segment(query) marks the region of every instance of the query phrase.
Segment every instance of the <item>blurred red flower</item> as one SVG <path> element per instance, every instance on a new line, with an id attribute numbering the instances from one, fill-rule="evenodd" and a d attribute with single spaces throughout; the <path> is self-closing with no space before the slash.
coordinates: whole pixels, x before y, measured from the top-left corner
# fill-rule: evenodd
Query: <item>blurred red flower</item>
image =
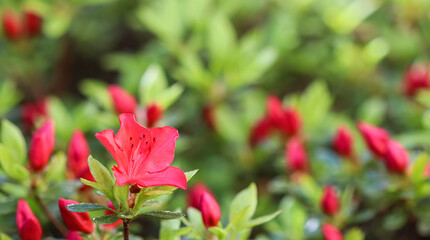
<path id="1" fill-rule="evenodd" d="M 423 65 L 411 65 L 405 72 L 403 80 L 403 86 L 405 94 L 409 96 L 413 96 L 421 89 L 429 89 L 430 87 L 429 71 L 427 67 Z"/>
<path id="2" fill-rule="evenodd" d="M 55 133 L 54 122 L 51 120 L 47 120 L 44 125 L 35 131 L 33 135 L 31 140 L 29 152 L 29 156 L 30 166 L 33 172 L 38 172 L 42 170 L 47 164 L 52 153 L 54 149 L 55 141 Z"/>
<path id="3" fill-rule="evenodd" d="M 29 10 L 28 10 L 24 12 L 25 28 L 26 26 L 27 34 L 30 36 L 36 36 L 40 34 L 42 26 L 42 22 L 43 20 L 36 12 Z"/>
<path id="4" fill-rule="evenodd" d="M 387 144 L 390 139 L 390 137 L 387 131 L 383 129 L 364 122 L 359 122 L 357 125 L 359 130 L 364 138 L 365 141 L 369 149 L 377 156 L 382 158 L 385 156 Z"/>
<path id="5" fill-rule="evenodd" d="M 297 137 L 294 137 L 289 140 L 286 145 L 286 150 L 285 154 L 287 162 L 287 165 L 291 171 L 296 172 L 303 172 L 307 170 L 308 161 L 306 151 L 303 145 L 303 143 L 301 139 Z"/>
<path id="6" fill-rule="evenodd" d="M 150 128 L 154 126 L 162 117 L 163 113 L 163 109 L 156 103 L 153 103 L 148 106 L 146 110 L 147 110 L 147 127 Z"/>
<path id="7" fill-rule="evenodd" d="M 47 117 L 48 113 L 47 106 L 48 101 L 46 98 L 42 98 L 34 102 L 23 103 L 21 110 L 22 120 L 24 125 L 27 129 L 31 129 L 34 127 L 38 120 L 42 118 Z"/>
<path id="8" fill-rule="evenodd" d="M 106 147 L 116 161 L 117 165 L 112 168 L 118 185 L 122 186 L 127 183 L 134 184 L 144 187 L 168 185 L 186 189 L 187 185 L 185 174 L 181 169 L 170 166 L 174 158 L 175 142 L 179 135 L 177 130 L 171 127 L 159 127 L 148 129 L 137 123 L 133 114 L 126 113 L 119 115 L 120 124 L 120 128 L 115 136 L 112 129 L 105 130 L 96 134 L 97 139 Z"/>
<path id="9" fill-rule="evenodd" d="M 399 143 L 393 140 L 390 140 L 387 145 L 387 149 L 385 157 L 385 163 L 388 170 L 393 173 L 403 173 L 406 171 L 409 161 L 409 157 L 408 153 L 404 147 Z"/>
<path id="10" fill-rule="evenodd" d="M 2 19 L 3 30 L 4 34 L 9 40 L 14 41 L 20 40 L 24 35 L 24 28 L 22 20 L 20 18 L 14 11 L 10 10 L 5 10 L 7 11 L 3 12 Z"/>
<path id="11" fill-rule="evenodd" d="M 39 240 L 42 238 L 43 232 L 42 234 L 42 229 L 39 221 L 35 216 L 27 202 L 24 200 L 18 200 L 17 210 L 16 215 L 16 223 L 18 228 L 18 232 L 21 239 L 24 240 Z"/>
<path id="12" fill-rule="evenodd" d="M 333 186 L 327 185 L 324 189 L 322 198 L 320 203 L 322 211 L 326 214 L 326 215 L 331 216 L 335 215 L 339 210 L 340 204 L 336 191 Z"/>
<path id="13" fill-rule="evenodd" d="M 337 129 L 337 131 L 332 142 L 333 149 L 340 155 L 344 157 L 351 158 L 354 156 L 353 143 L 353 138 L 351 133 L 348 128 L 344 127 L 346 126 L 342 126 Z"/>
<path id="14" fill-rule="evenodd" d="M 325 240 L 342 240 L 343 238 L 343 237 L 340 231 L 334 226 L 330 224 L 326 223 L 323 224 L 323 228 L 322 230 Z"/>
<path id="15" fill-rule="evenodd" d="M 121 87 L 117 85 L 109 85 L 108 87 L 108 91 L 111 97 L 114 107 L 115 111 L 119 114 L 124 113 L 134 113 L 137 106 L 137 102 L 135 98 Z"/>

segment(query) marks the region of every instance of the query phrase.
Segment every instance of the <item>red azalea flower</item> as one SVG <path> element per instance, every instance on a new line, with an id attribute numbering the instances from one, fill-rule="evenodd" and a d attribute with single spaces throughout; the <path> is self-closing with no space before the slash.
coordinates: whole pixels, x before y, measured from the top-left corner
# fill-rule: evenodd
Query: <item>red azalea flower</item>
<path id="1" fill-rule="evenodd" d="M 84 239 L 80 236 L 78 231 L 70 231 L 67 233 L 66 240 L 82 240 Z"/>
<path id="2" fill-rule="evenodd" d="M 40 172 L 47 164 L 52 153 L 54 149 L 55 139 L 55 133 L 54 122 L 51 120 L 47 120 L 43 126 L 36 130 L 32 137 L 29 152 L 29 156 L 30 166 L 33 172 Z"/>
<path id="3" fill-rule="evenodd" d="M 370 150 L 377 156 L 382 158 L 385 156 L 387 144 L 390 139 L 390 137 L 387 131 L 381 128 L 376 127 L 370 124 L 363 122 L 359 122 L 357 125 L 359 130 L 364 138 L 367 145 Z"/>
<path id="4" fill-rule="evenodd" d="M 18 228 L 18 232 L 21 239 L 24 240 L 39 240 L 42 238 L 43 232 L 42 234 L 42 229 L 40 223 L 33 213 L 30 207 L 25 200 L 18 200 L 17 210 L 16 215 L 16 223 Z"/>
<path id="5" fill-rule="evenodd" d="M 59 200 L 59 207 L 61 215 L 65 224 L 70 231 L 77 231 L 89 234 L 93 232 L 94 228 L 94 226 L 88 213 L 89 212 L 81 212 L 83 213 L 69 211 L 66 207 L 67 206 L 73 204 L 78 204 L 78 202 L 61 198 Z"/>
<path id="6" fill-rule="evenodd" d="M 42 98 L 33 103 L 31 102 L 25 103 L 23 104 L 21 110 L 22 120 L 24 125 L 27 129 L 31 129 L 35 126 L 36 122 L 40 119 L 48 116 L 47 104 L 48 102 L 46 98 Z"/>
<path id="7" fill-rule="evenodd" d="M 162 117 L 163 114 L 163 110 L 158 104 L 154 103 L 147 107 L 147 127 L 150 128 L 154 126 Z"/>
<path id="8" fill-rule="evenodd" d="M 103 223 L 102 228 L 109 230 L 113 230 L 114 229 L 124 221 L 121 219 L 119 219 L 115 222 L 110 224 L 104 224 Z M 107 205 L 108 205 L 108 207 L 116 211 L 116 210 L 111 201 L 109 201 Z M 111 211 L 107 210 L 105 211 L 105 215 L 114 215 L 115 213 Z"/>
<path id="9" fill-rule="evenodd" d="M 339 127 L 333 139 L 332 145 L 334 150 L 340 155 L 345 157 L 352 158 L 354 154 L 353 145 L 353 140 L 351 132 L 346 127 L 342 126 L 340 127 Z"/>
<path id="10" fill-rule="evenodd" d="M 25 24 L 28 36 L 36 36 L 40 34 L 42 25 L 42 18 L 36 13 L 32 11 L 28 10 L 24 12 Z"/>
<path id="11" fill-rule="evenodd" d="M 403 86 L 405 94 L 409 96 L 413 96 L 421 89 L 426 89 L 430 88 L 430 86 L 429 71 L 427 67 L 423 65 L 411 65 L 405 72 L 403 83 Z"/>
<path id="12" fill-rule="evenodd" d="M 323 224 L 323 229 L 322 229 L 325 240 L 342 240 L 343 238 L 342 234 L 341 233 L 337 228 L 330 224 L 326 223 Z"/>
<path id="13" fill-rule="evenodd" d="M 221 213 L 220 208 L 217 202 L 213 196 L 208 192 L 204 192 L 201 197 L 199 210 L 201 211 L 202 217 L 203 222 L 206 227 L 207 228 L 217 226 L 221 216 Z"/>
<path id="14" fill-rule="evenodd" d="M 69 143 L 67 155 L 68 159 L 67 164 L 68 168 L 72 171 L 75 177 L 77 177 L 83 173 L 88 167 L 88 162 L 87 160 L 90 154 L 90 150 L 88 144 L 82 131 L 76 130 L 73 134 Z"/>
<path id="15" fill-rule="evenodd" d="M 108 87 L 108 91 L 111 96 L 112 100 L 115 110 L 118 114 L 125 113 L 134 113 L 137 106 L 137 102 L 135 98 L 121 87 L 117 85 L 109 85 Z"/>
<path id="16" fill-rule="evenodd" d="M 22 22 L 20 18 L 15 12 L 11 10 L 6 10 L 8 11 L 3 12 L 2 19 L 3 30 L 4 34 L 9 40 L 14 41 L 20 40 L 24 35 L 24 27 Z"/>
<path id="17" fill-rule="evenodd" d="M 403 173 L 406 171 L 409 161 L 409 157 L 408 153 L 404 147 L 399 143 L 393 140 L 390 140 L 387 145 L 387 148 L 385 158 L 385 163 L 387 168 L 390 172 L 397 173 Z"/>
<path id="18" fill-rule="evenodd" d="M 287 164 L 290 170 L 294 172 L 303 172 L 307 170 L 307 161 L 308 163 L 306 151 L 303 145 L 302 140 L 296 137 L 291 139 L 287 142 L 285 155 L 286 155 Z"/>
<path id="19" fill-rule="evenodd" d="M 179 135 L 177 130 L 171 127 L 159 127 L 148 129 L 142 126 L 137 123 L 133 114 L 126 113 L 119 115 L 120 124 L 120 128 L 115 136 L 112 129 L 105 130 L 96 134 L 97 139 L 106 147 L 116 161 L 117 165 L 112 168 L 118 185 L 122 186 L 125 184 L 137 184 L 142 187 L 160 186 L 165 185 L 174 186 L 179 188 L 186 189 L 187 185 L 185 174 L 181 169 L 170 166 L 174 158 L 175 142 Z"/>
<path id="20" fill-rule="evenodd" d="M 331 186 L 325 186 L 323 196 L 320 203 L 321 207 L 321 208 L 326 215 L 332 216 L 336 214 L 339 210 L 339 207 L 340 203 L 335 189 Z"/>
<path id="21" fill-rule="evenodd" d="M 272 121 L 268 118 L 266 116 L 266 118 L 259 120 L 253 128 L 252 128 L 250 136 L 249 141 L 251 147 L 254 147 L 260 142 L 267 138 L 273 128 Z"/>

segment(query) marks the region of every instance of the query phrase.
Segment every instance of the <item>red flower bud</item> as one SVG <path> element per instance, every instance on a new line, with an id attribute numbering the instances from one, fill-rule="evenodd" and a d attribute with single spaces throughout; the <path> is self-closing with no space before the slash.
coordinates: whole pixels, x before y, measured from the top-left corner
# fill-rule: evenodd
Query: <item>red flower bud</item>
<path id="1" fill-rule="evenodd" d="M 118 219 L 116 222 L 109 224 L 103 224 L 101 227 L 108 230 L 112 230 L 114 229 L 124 221 L 122 219 Z M 108 205 L 108 207 L 116 211 L 116 210 L 111 201 L 109 201 L 107 205 Z M 105 215 L 114 215 L 115 213 L 111 211 L 107 210 L 105 211 Z"/>
<path id="2" fill-rule="evenodd" d="M 47 117 L 48 113 L 47 112 L 47 100 L 46 98 L 42 98 L 36 101 L 37 102 L 31 103 L 31 102 L 23 104 L 21 110 L 22 119 L 23 123 L 27 129 L 32 129 L 35 125 L 39 119 L 46 117 Z"/>
<path id="3" fill-rule="evenodd" d="M 30 166 L 33 172 L 38 172 L 42 170 L 47 164 L 52 153 L 54 149 L 55 139 L 55 135 L 54 122 L 51 120 L 47 120 L 44 125 L 35 131 L 33 135 L 31 140 L 29 152 L 29 156 Z"/>
<path id="4" fill-rule="evenodd" d="M 332 145 L 335 152 L 344 157 L 352 158 L 354 154 L 353 145 L 353 140 L 352 135 L 349 130 L 345 127 L 341 126 L 343 127 L 339 127 L 333 139 Z"/>
<path id="5" fill-rule="evenodd" d="M 220 208 L 217 202 L 213 196 L 210 193 L 206 192 L 202 195 L 200 203 L 200 210 L 201 212 L 204 225 L 208 228 L 210 227 L 217 226 L 221 216 L 221 213 Z"/>
<path id="6" fill-rule="evenodd" d="M 322 229 L 325 240 L 342 240 L 343 238 L 342 234 L 341 233 L 337 228 L 330 224 L 326 223 L 323 224 L 323 229 Z"/>
<path id="7" fill-rule="evenodd" d="M 33 213 L 30 207 L 25 200 L 18 200 L 17 210 L 16 217 L 16 222 L 18 229 L 19 235 L 22 240 L 39 240 L 41 239 L 43 234 L 41 226 L 38 220 Z"/>
<path id="8" fill-rule="evenodd" d="M 205 105 L 202 112 L 203 118 L 204 121 L 211 130 L 215 130 L 215 113 L 214 108 L 213 106 L 208 104 L 209 105 Z"/>
<path id="9" fill-rule="evenodd" d="M 2 19 L 4 36 L 5 35 L 9 40 L 15 41 L 19 40 L 23 37 L 24 33 L 24 29 L 23 24 L 20 18 L 15 12 L 11 10 L 8 10 L 3 13 Z"/>
<path id="10" fill-rule="evenodd" d="M 67 233 L 66 240 L 82 240 L 84 239 L 80 236 L 78 231 L 70 231 Z"/>
<path id="11" fill-rule="evenodd" d="M 79 176 L 88 168 L 88 164 L 87 159 L 90 154 L 90 150 L 88 144 L 82 131 L 76 130 L 73 134 L 71 139 L 69 143 L 67 155 L 68 159 L 67 166 L 73 173 L 75 177 Z"/>
<path id="12" fill-rule="evenodd" d="M 303 172 L 307 170 L 307 161 L 308 163 L 306 151 L 303 145 L 302 140 L 296 137 L 292 138 L 287 142 L 285 155 L 286 155 L 287 164 L 290 170 L 294 172 Z"/>
<path id="13" fill-rule="evenodd" d="M 189 206 L 197 209 L 201 212 L 203 221 L 206 227 L 208 228 L 213 226 L 217 226 L 220 219 L 221 214 L 219 206 L 217 202 L 210 191 L 203 183 L 198 183 L 188 192 L 187 196 L 188 204 Z"/>
<path id="14" fill-rule="evenodd" d="M 272 122 L 269 118 L 266 118 L 259 120 L 253 128 L 252 128 L 250 136 L 249 141 L 251 147 L 255 147 L 258 143 L 264 140 L 269 135 L 273 128 Z"/>
<path id="15" fill-rule="evenodd" d="M 406 171 L 408 164 L 409 160 L 409 156 L 408 153 L 403 146 L 399 143 L 393 140 L 390 140 L 387 145 L 387 149 L 385 157 L 385 163 L 387 168 L 390 172 L 397 173 L 403 173 Z"/>
<path id="16" fill-rule="evenodd" d="M 150 128 L 152 127 L 162 118 L 163 112 L 162 108 L 157 104 L 155 102 L 147 107 L 147 127 Z"/>
<path id="17" fill-rule="evenodd" d="M 65 224 L 70 231 L 78 231 L 89 234 L 93 232 L 94 228 L 94 226 L 88 213 L 86 212 L 81 213 L 69 211 L 66 207 L 67 206 L 73 204 L 78 204 L 78 202 L 61 198 L 59 200 L 59 209 Z"/>
<path id="18" fill-rule="evenodd" d="M 205 184 L 201 183 L 196 183 L 191 190 L 187 191 L 187 198 L 188 206 L 198 209 L 200 209 L 200 203 L 203 193 L 208 192 L 212 194 Z"/>
<path id="19" fill-rule="evenodd" d="M 283 109 L 282 107 L 282 103 L 277 97 L 273 96 L 269 96 L 267 99 L 267 117 L 271 120 L 273 125 L 277 127 L 283 134 L 287 136 L 291 136 L 297 134 L 301 127 L 301 121 L 300 117 L 298 113 L 295 109 L 291 108 L 287 108 Z"/>
<path id="20" fill-rule="evenodd" d="M 90 181 L 94 182 L 95 180 L 90 170 L 88 165 L 87 164 L 86 168 L 81 171 L 76 177 L 76 179 L 80 179 L 82 178 L 87 180 Z M 81 186 L 80 191 L 88 190 L 92 187 L 84 184 L 82 184 L 82 188 Z"/>
<path id="21" fill-rule="evenodd" d="M 336 214 L 339 210 L 339 205 L 340 205 L 338 197 L 335 189 L 331 186 L 326 186 L 324 189 L 323 196 L 320 203 L 322 211 L 327 215 L 332 216 Z"/>
<path id="22" fill-rule="evenodd" d="M 125 113 L 134 113 L 137 106 L 137 102 L 135 98 L 118 85 L 109 85 L 108 87 L 108 91 L 111 96 L 111 97 L 115 110 L 118 114 Z"/>
<path id="23" fill-rule="evenodd" d="M 42 18 L 36 13 L 32 11 L 26 11 L 24 12 L 26 31 L 27 29 L 27 34 L 30 36 L 36 36 L 40 34 L 42 25 Z"/>
<path id="24" fill-rule="evenodd" d="M 429 71 L 427 67 L 423 65 L 411 65 L 405 72 L 404 78 L 403 81 L 403 85 L 405 94 L 409 96 L 413 96 L 421 89 L 426 89 L 430 88 L 430 86 Z"/>
<path id="25" fill-rule="evenodd" d="M 390 138 L 388 132 L 381 128 L 379 128 L 364 122 L 360 122 L 357 124 L 359 130 L 364 138 L 367 145 L 370 150 L 377 156 L 382 158 L 385 156 L 386 150 L 386 146 Z"/>

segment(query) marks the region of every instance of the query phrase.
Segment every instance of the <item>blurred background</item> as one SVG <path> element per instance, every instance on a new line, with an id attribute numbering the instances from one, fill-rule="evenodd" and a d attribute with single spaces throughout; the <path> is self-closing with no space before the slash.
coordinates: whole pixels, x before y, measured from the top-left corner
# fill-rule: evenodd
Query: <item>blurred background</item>
<path id="1" fill-rule="evenodd" d="M 113 159 L 95 138 L 95 133 L 108 128 L 119 129 L 118 114 L 109 86 L 118 85 L 137 100 L 136 116 L 144 112 L 141 123 L 147 126 L 173 126 L 179 130 L 175 160 L 172 164 L 186 170 L 200 169 L 189 185 L 203 181 L 213 192 L 223 209 L 227 209 L 233 196 L 252 182 L 257 184 L 259 195 L 258 216 L 282 208 L 284 216 L 254 230 L 250 238 L 273 239 L 319 239 L 318 227 L 321 219 L 318 203 L 324 184 L 335 184 L 353 203 L 337 226 L 347 229 L 358 225 L 366 234 L 366 239 L 423 239 L 430 234 L 430 209 L 426 191 L 412 207 L 398 207 L 398 201 L 384 191 L 390 188 L 391 180 L 369 153 L 355 126 L 357 121 L 364 121 L 384 128 L 409 151 L 412 162 L 421 153 L 430 150 L 430 98 L 428 73 L 430 48 L 430 0 L 127 0 L 1 0 L 0 5 L 2 20 L 0 43 L 0 116 L 20 126 L 27 138 L 44 117 L 53 118 L 56 124 L 56 149 L 64 152 L 74 130 L 81 129 L 89 142 L 92 155 L 107 165 L 114 165 Z M 305 143 L 310 163 L 309 177 L 297 184 L 285 160 L 285 137 L 278 134 L 254 136 L 256 125 L 267 112 L 266 99 L 269 95 L 277 96 L 286 107 L 291 107 L 300 115 L 301 125 L 300 135 Z M 341 123 L 351 129 L 355 140 L 354 146 L 366 173 L 351 174 L 351 168 L 331 148 L 332 137 Z M 170 208 L 184 208 L 186 193 L 178 191 L 169 203 Z M 159 229 L 147 227 L 142 236 L 156 237 Z M 4 200 L 14 194 L 3 185 L 1 196 Z M 13 231 L 13 222 L 5 224 L 4 231 Z M 222 209 L 224 222 L 228 218 Z"/>

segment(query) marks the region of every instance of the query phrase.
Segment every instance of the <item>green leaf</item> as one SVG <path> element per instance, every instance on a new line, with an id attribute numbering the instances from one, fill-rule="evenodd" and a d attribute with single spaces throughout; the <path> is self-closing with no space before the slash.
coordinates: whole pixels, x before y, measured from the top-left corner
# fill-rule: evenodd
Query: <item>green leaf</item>
<path id="1" fill-rule="evenodd" d="M 116 212 L 106 206 L 98 204 L 92 203 L 78 203 L 80 204 L 75 204 L 67 205 L 66 207 L 69 211 L 76 212 L 85 212 L 101 210 L 108 210 L 114 212 Z"/>
<path id="2" fill-rule="evenodd" d="M 307 219 L 306 212 L 303 206 L 299 202 L 294 199 L 290 197 L 286 197 L 280 202 L 280 207 L 282 211 L 279 218 L 281 221 L 282 228 L 288 237 L 294 240 L 299 239 L 303 239 L 304 237 L 305 224 Z"/>
<path id="3" fill-rule="evenodd" d="M 301 96 L 299 104 L 299 108 L 303 116 L 302 115 L 303 122 L 304 120 L 303 126 L 309 130 L 313 130 L 320 126 L 323 120 L 330 108 L 332 103 L 332 99 L 328 90 L 326 83 L 320 80 L 321 81 L 316 81 L 306 88 L 305 92 Z"/>
<path id="4" fill-rule="evenodd" d="M 399 208 L 396 209 L 392 211 L 384 218 L 383 223 L 383 227 L 388 230 L 393 231 L 394 231 L 402 227 L 405 223 L 407 219 L 407 214 L 404 210 L 399 207 Z"/>
<path id="5" fill-rule="evenodd" d="M 87 179 L 82 178 L 80 179 L 83 184 L 84 182 L 84 184 L 92 187 L 100 191 L 102 191 L 99 189 L 104 189 L 104 188 L 101 184 L 87 180 Z"/>
<path id="6" fill-rule="evenodd" d="M 11 238 L 7 235 L 3 233 L 0 233 L 0 240 L 12 240 L 12 238 Z"/>
<path id="7" fill-rule="evenodd" d="M 16 201 L 15 199 L 12 199 L 8 200 L 0 202 L 0 215 L 5 216 L 7 214 L 14 212 L 16 209 Z"/>
<path id="8" fill-rule="evenodd" d="M 110 224 L 115 222 L 120 218 L 116 215 L 103 215 L 105 216 L 94 217 L 92 220 L 94 223 L 99 224 Z"/>
<path id="9" fill-rule="evenodd" d="M 114 199 L 114 195 L 113 190 L 115 183 L 113 178 L 109 171 L 100 162 L 95 159 L 90 155 L 88 159 L 88 162 L 90 170 L 93 176 L 97 183 L 99 183 L 102 188 L 103 189 L 97 189 L 99 190 L 103 193 L 110 199 Z"/>
<path id="10" fill-rule="evenodd" d="M 147 212 L 142 215 L 146 215 L 154 217 L 161 219 L 177 219 L 185 216 L 186 215 L 180 212 L 162 211 L 150 211 L 152 212 Z"/>
<path id="11" fill-rule="evenodd" d="M 384 117 L 386 110 L 386 105 L 384 101 L 382 99 L 378 98 L 371 98 L 366 100 L 365 100 L 361 105 L 358 112 L 358 119 L 370 123 L 370 124 L 379 125 L 382 121 Z"/>
<path id="12" fill-rule="evenodd" d="M 107 89 L 107 85 L 103 82 L 95 80 L 88 79 L 83 82 L 80 86 L 80 90 L 85 96 L 104 108 L 108 110 L 112 110 L 113 108 L 112 101 L 109 93 Z"/>
<path id="13" fill-rule="evenodd" d="M 199 170 L 200 169 L 195 169 L 195 170 L 185 172 L 185 177 L 186 175 L 187 183 Z"/>
<path id="14" fill-rule="evenodd" d="M 177 83 L 171 86 L 167 89 L 160 93 L 157 97 L 157 102 L 161 105 L 163 109 L 166 109 L 178 99 L 184 90 L 184 87 L 180 84 Z"/>
<path id="15" fill-rule="evenodd" d="M 55 123 L 55 130 L 62 139 L 69 139 L 71 136 L 74 128 L 74 124 L 73 119 L 70 113 L 69 114 L 69 110 L 59 98 L 51 97 L 49 101 L 48 100 L 49 115 L 51 116 Z"/>
<path id="16" fill-rule="evenodd" d="M 210 227 L 208 230 L 216 236 L 219 238 L 217 239 L 223 239 L 227 236 L 227 232 L 223 229 L 219 227 Z"/>
<path id="17" fill-rule="evenodd" d="M 283 210 L 279 210 L 271 214 L 267 215 L 254 219 L 251 220 L 247 223 L 246 228 L 252 228 L 258 225 L 260 225 L 270 221 L 280 214 L 282 211 Z"/>
<path id="18" fill-rule="evenodd" d="M 167 81 L 163 71 L 161 67 L 156 64 L 151 64 L 147 69 L 142 77 L 139 88 L 139 92 L 140 100 L 141 105 L 146 105 L 151 102 L 155 100 L 157 96 L 165 90 L 167 86 Z"/>
<path id="19" fill-rule="evenodd" d="M 417 183 L 418 183 L 426 179 L 426 178 L 424 175 L 424 170 L 428 162 L 429 157 L 428 154 L 424 153 L 422 153 L 417 157 L 413 163 L 412 167 L 412 171 L 411 178 L 412 182 Z"/>
<path id="20" fill-rule="evenodd" d="M 0 97 L 1 95 L 0 102 L 0 116 L 2 116 L 6 113 L 18 103 L 22 97 L 20 93 L 18 91 L 16 85 L 14 81 L 8 79 L 4 80 L 0 80 Z"/>
<path id="21" fill-rule="evenodd" d="M 0 164 L 7 175 L 17 180 L 22 181 L 28 179 L 29 175 L 29 173 L 27 169 L 15 162 L 13 157 L 12 155 L 6 146 L 2 144 L 0 144 Z"/>
<path id="22" fill-rule="evenodd" d="M 13 156 L 16 163 L 22 164 L 25 162 L 26 156 L 26 151 L 27 153 L 25 140 L 19 128 L 9 121 L 8 120 L 4 120 L 2 121 L 1 132 L 1 141 L 10 151 Z"/>
<path id="23" fill-rule="evenodd" d="M 228 18 L 222 12 L 218 12 L 216 15 L 211 18 L 208 29 L 208 45 L 209 51 L 211 58 L 211 70 L 216 73 L 219 71 L 229 63 L 229 59 L 235 51 L 236 43 L 236 34 L 234 28 Z"/>
<path id="24" fill-rule="evenodd" d="M 65 179 L 66 165 L 67 158 L 64 152 L 58 152 L 52 157 L 47 167 L 46 168 L 46 180 L 52 182 L 60 182 L 64 180 Z"/>
<path id="25" fill-rule="evenodd" d="M 364 233 L 358 228 L 351 228 L 345 235 L 344 240 L 364 240 L 365 238 Z"/>
<path id="26" fill-rule="evenodd" d="M 127 184 L 120 186 L 116 184 L 114 186 L 114 192 L 113 190 L 114 198 L 118 201 L 118 205 L 114 203 L 115 208 L 119 211 L 127 211 L 129 210 L 128 203 L 129 189 L 129 185 Z"/>
<path id="27" fill-rule="evenodd" d="M 231 205 L 230 208 L 230 219 L 235 219 L 239 214 L 240 216 L 243 209 L 247 208 L 246 210 L 240 218 L 237 223 L 238 227 L 243 226 L 250 220 L 253 215 L 254 215 L 257 204 L 257 189 L 255 184 L 251 183 L 248 188 L 245 189 L 238 193 L 233 200 Z"/>

